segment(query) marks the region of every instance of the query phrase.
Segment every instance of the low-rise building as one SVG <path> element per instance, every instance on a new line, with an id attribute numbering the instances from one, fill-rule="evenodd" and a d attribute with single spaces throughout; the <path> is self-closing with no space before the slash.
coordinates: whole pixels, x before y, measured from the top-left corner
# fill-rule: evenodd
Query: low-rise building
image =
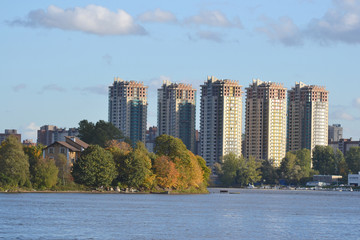
<path id="1" fill-rule="evenodd" d="M 357 173 L 359 174 L 348 174 L 348 185 L 360 186 L 360 172 Z"/>
<path id="2" fill-rule="evenodd" d="M 19 140 L 17 141 L 21 142 L 21 134 L 19 134 L 18 135 L 17 130 L 13 129 L 5 129 L 5 132 L 4 133 L 0 133 L 0 144 L 8 137 L 12 135 L 13 136 L 14 136 Z"/>
<path id="3" fill-rule="evenodd" d="M 336 153 L 337 149 L 338 149 L 343 153 L 344 157 L 348 151 L 349 151 L 351 147 L 359 147 L 360 145 L 360 141 L 355 141 L 351 138 L 347 139 L 341 139 L 338 141 L 330 141 L 328 145 L 332 147 Z"/>
<path id="4" fill-rule="evenodd" d="M 72 137 L 66 136 L 65 138 L 65 142 L 63 141 L 57 141 L 44 148 L 43 153 L 43 157 L 46 158 L 55 159 L 59 154 L 63 154 L 65 155 L 67 159 L 67 163 L 71 165 L 80 157 L 82 151 L 84 151 L 89 145 L 78 138 L 76 137 Z"/>
<path id="5" fill-rule="evenodd" d="M 342 176 L 336 175 L 314 175 L 313 177 L 313 181 L 318 182 L 323 182 L 329 184 L 335 184 L 339 182 L 342 178 Z"/>

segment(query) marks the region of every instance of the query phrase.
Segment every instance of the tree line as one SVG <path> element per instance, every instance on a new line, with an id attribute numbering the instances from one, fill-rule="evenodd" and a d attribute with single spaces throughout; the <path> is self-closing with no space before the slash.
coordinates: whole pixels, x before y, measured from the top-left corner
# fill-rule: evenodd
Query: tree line
<path id="1" fill-rule="evenodd" d="M 313 175 L 342 175 L 342 182 L 347 183 L 347 175 L 350 173 L 358 173 L 360 170 L 360 147 L 352 147 L 346 154 L 346 158 L 340 150 L 335 150 L 329 146 L 316 146 L 313 151 L 313 157 L 308 149 L 303 149 L 296 151 L 287 152 L 285 156 L 281 162 L 280 167 L 276 168 L 271 160 L 257 160 L 251 156 L 249 159 L 231 153 L 224 156 L 222 163 L 215 164 L 214 169 L 219 178 L 221 185 L 228 186 L 245 186 L 256 183 L 269 184 L 278 184 L 281 182 L 291 185 L 303 185 L 312 180 Z"/>
<path id="2" fill-rule="evenodd" d="M 72 167 L 68 162 L 65 155 L 61 153 L 53 159 L 44 158 L 42 152 L 45 146 L 24 146 L 15 138 L 11 136 L 4 141 L 0 147 L 0 189 L 19 188 L 48 189 L 59 190 L 72 188 L 72 190 L 116 187 L 123 189 L 130 188 L 142 191 L 167 191 L 190 192 L 205 192 L 211 171 L 206 165 L 205 160 L 189 151 L 181 140 L 167 135 L 162 135 L 156 138 L 155 143 L 154 153 L 148 152 L 143 143 L 139 141 L 133 148 L 129 143 L 119 140 L 122 136 L 118 129 L 103 121 L 93 124 L 85 120 L 80 122 L 80 138 L 91 143 L 81 154 Z"/>

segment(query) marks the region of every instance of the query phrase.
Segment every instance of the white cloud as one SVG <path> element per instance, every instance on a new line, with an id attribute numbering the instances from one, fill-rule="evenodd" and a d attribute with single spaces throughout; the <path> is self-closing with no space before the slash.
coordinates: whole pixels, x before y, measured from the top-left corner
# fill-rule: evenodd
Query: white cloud
<path id="1" fill-rule="evenodd" d="M 62 9 L 51 4 L 46 11 L 41 9 L 32 11 L 30 12 L 25 20 L 20 19 L 9 22 L 10 25 L 19 25 L 27 27 L 37 27 L 56 28 L 64 30 L 68 30 L 79 31 L 99 35 L 114 35 L 147 34 L 144 28 L 134 22 L 133 18 L 126 12 L 120 9 L 115 13 L 104 7 L 95 5 L 89 5 L 83 8 L 79 7 L 68 9 Z"/>
<path id="2" fill-rule="evenodd" d="M 56 84 L 50 84 L 43 86 L 41 90 L 41 91 L 38 92 L 39 94 L 44 93 L 51 91 L 60 92 L 65 92 L 66 90 L 65 88 L 61 87 Z"/>
<path id="3" fill-rule="evenodd" d="M 285 17 L 281 17 L 278 21 L 275 21 L 266 17 L 262 17 L 261 19 L 264 23 L 265 25 L 264 27 L 260 27 L 256 29 L 259 32 L 266 34 L 270 40 L 270 41 L 275 42 L 279 42 L 287 46 L 298 46 L 303 44 L 302 36 L 301 32 L 297 26 L 294 23 L 291 18 L 284 16 Z"/>
<path id="4" fill-rule="evenodd" d="M 202 39 L 204 39 L 217 42 L 219 43 L 223 41 L 222 37 L 221 36 L 223 35 L 215 32 L 207 31 L 199 31 L 198 33 L 197 31 L 197 36 Z"/>
<path id="5" fill-rule="evenodd" d="M 320 41 L 325 43 L 330 41 L 337 42 L 342 42 L 349 43 L 353 44 L 360 43 L 360 1 L 356 0 L 333 0 L 334 7 L 328 10 L 322 18 L 312 19 L 308 27 L 307 32 L 309 36 Z"/>
<path id="6" fill-rule="evenodd" d="M 171 22 L 177 22 L 177 20 L 176 16 L 172 13 L 168 11 L 164 11 L 158 8 L 153 11 L 148 11 L 142 14 L 138 17 L 139 20 L 143 22 L 158 22 L 162 23 Z"/>
<path id="7" fill-rule="evenodd" d="M 150 86 L 148 87 L 153 88 L 158 88 L 162 85 L 164 81 L 171 81 L 171 78 L 166 76 L 161 75 L 160 77 L 150 79 Z"/>
<path id="8" fill-rule="evenodd" d="M 12 88 L 14 92 L 18 92 L 19 91 L 27 88 L 27 85 L 22 83 L 23 84 L 19 84 L 15 86 Z"/>
<path id="9" fill-rule="evenodd" d="M 104 85 L 99 85 L 95 86 L 91 86 L 83 88 L 75 88 L 75 90 L 79 90 L 81 92 L 87 94 L 85 93 L 95 94 L 104 95 L 108 95 L 108 86 Z"/>
<path id="10" fill-rule="evenodd" d="M 243 28 L 241 21 L 237 18 L 235 18 L 232 22 L 228 20 L 228 19 L 222 12 L 218 11 L 203 11 L 198 15 L 192 16 L 184 20 L 185 24 L 200 25 L 205 25 L 213 27 L 228 27 Z"/>
<path id="11" fill-rule="evenodd" d="M 113 64 L 112 63 L 112 56 L 108 54 L 106 54 L 101 58 L 109 65 Z"/>
<path id="12" fill-rule="evenodd" d="M 342 110 L 337 110 L 339 111 L 332 112 L 331 117 L 331 118 L 339 120 L 346 120 L 351 121 L 355 120 L 355 117 L 348 113 Z"/>
<path id="13" fill-rule="evenodd" d="M 360 108 L 360 97 L 355 99 L 354 98 L 353 104 L 355 107 Z"/>
<path id="14" fill-rule="evenodd" d="M 37 130 L 41 129 L 40 128 L 40 126 L 38 126 L 33 122 L 32 122 L 26 126 L 21 127 L 19 132 L 22 134 L 22 138 L 23 140 L 28 139 L 32 139 L 34 143 L 37 139 Z"/>

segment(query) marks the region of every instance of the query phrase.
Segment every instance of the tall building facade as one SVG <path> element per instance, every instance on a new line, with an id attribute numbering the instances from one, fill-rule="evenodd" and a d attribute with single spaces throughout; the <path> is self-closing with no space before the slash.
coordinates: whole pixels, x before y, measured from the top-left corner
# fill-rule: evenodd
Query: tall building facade
<path id="1" fill-rule="evenodd" d="M 216 162 L 220 162 L 223 156 L 231 152 L 235 153 L 237 155 L 241 155 L 242 115 L 242 86 L 239 85 L 237 81 L 227 80 L 220 80 L 214 77 L 208 77 L 207 81 L 201 86 L 200 132 L 200 154 L 205 159 L 208 166 L 212 167 Z"/>
<path id="2" fill-rule="evenodd" d="M 114 78 L 113 86 L 109 86 L 109 114 L 108 118 L 111 123 L 119 129 L 120 129 L 125 136 L 129 137 L 134 145 L 139 141 L 145 142 L 146 137 L 147 113 L 147 87 L 143 83 L 132 81 L 125 81 L 120 78 Z"/>
<path id="3" fill-rule="evenodd" d="M 329 125 L 328 130 L 328 140 L 329 142 L 334 141 L 340 141 L 340 139 L 343 139 L 343 126 L 342 128 L 341 124 L 332 124 L 334 125 Z"/>
<path id="4" fill-rule="evenodd" d="M 245 156 L 248 158 L 252 156 L 258 159 L 271 160 L 274 166 L 278 167 L 286 153 L 286 88 L 281 84 L 269 82 L 263 82 L 258 79 L 254 80 L 246 90 L 246 103 L 245 142 Z"/>
<path id="5" fill-rule="evenodd" d="M 328 91 L 326 91 L 325 87 L 311 85 L 307 85 L 301 82 L 295 84 L 295 87 L 288 91 L 288 116 L 287 139 L 287 151 L 293 151 L 305 148 L 311 150 L 317 145 L 328 146 Z"/>
<path id="6" fill-rule="evenodd" d="M 158 91 L 158 131 L 159 135 L 165 134 L 180 138 L 190 151 L 195 152 L 195 128 L 196 90 L 192 88 L 192 86 L 188 84 L 176 83 L 172 83 L 169 81 L 164 81 L 163 85 Z"/>

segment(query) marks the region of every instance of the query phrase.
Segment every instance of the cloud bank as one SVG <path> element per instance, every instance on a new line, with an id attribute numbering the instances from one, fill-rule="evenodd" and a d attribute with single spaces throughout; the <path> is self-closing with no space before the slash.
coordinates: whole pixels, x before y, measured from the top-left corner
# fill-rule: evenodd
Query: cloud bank
<path id="1" fill-rule="evenodd" d="M 229 21 L 228 19 L 222 12 L 218 11 L 202 11 L 200 14 L 186 18 L 184 21 L 185 24 L 198 25 L 204 25 L 214 27 L 226 27 L 243 28 L 243 26 L 240 20 L 241 19 L 236 18 L 232 21 Z"/>
<path id="2" fill-rule="evenodd" d="M 168 11 L 164 11 L 158 8 L 153 11 L 149 11 L 145 12 L 138 17 L 139 20 L 143 22 L 151 22 L 170 23 L 168 22 L 173 23 L 177 22 L 177 20 L 176 16 L 172 13 Z"/>
<path id="3" fill-rule="evenodd" d="M 83 8 L 79 7 L 68 9 L 63 9 L 53 5 L 48 7 L 47 12 L 41 9 L 32 11 L 27 15 L 26 19 L 19 19 L 9 22 L 10 25 L 19 25 L 27 27 L 39 27 L 52 28 L 85 32 L 97 35 L 141 35 L 146 34 L 145 28 L 135 23 L 132 17 L 125 11 L 120 9 L 115 12 L 111 11 L 107 8 L 95 5 L 89 5 Z"/>
<path id="4" fill-rule="evenodd" d="M 333 43 L 340 42 L 348 44 L 360 44 L 360 1 L 356 0 L 333 0 L 333 7 L 327 10 L 325 14 L 320 18 L 313 18 L 305 27 L 301 29 L 293 22 L 291 18 L 285 16 L 276 21 L 266 18 L 261 20 L 264 22 L 265 26 L 255 29 L 259 32 L 266 34 L 270 41 L 281 43 L 288 46 L 298 46 L 303 44 L 303 39 L 311 39 L 323 43 Z"/>

